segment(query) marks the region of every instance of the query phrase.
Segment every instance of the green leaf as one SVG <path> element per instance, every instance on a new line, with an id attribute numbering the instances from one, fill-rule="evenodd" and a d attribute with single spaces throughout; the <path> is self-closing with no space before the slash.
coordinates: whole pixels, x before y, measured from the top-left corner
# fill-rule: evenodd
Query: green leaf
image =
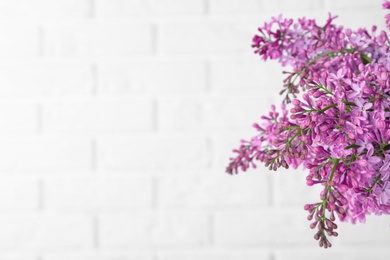
<path id="1" fill-rule="evenodd" d="M 365 54 L 361 52 L 359 52 L 359 54 L 362 60 L 364 65 L 365 65 L 372 62 L 372 59 Z"/>
<path id="2" fill-rule="evenodd" d="M 346 145 L 345 149 L 358 148 L 361 146 L 354 144 L 352 144 L 347 146 Z"/>

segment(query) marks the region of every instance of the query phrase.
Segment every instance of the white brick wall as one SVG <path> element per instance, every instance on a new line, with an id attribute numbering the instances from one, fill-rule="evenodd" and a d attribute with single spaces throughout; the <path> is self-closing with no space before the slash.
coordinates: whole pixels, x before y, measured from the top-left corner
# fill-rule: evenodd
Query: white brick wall
<path id="1" fill-rule="evenodd" d="M 8 214 L 2 214 L 0 217 L 0 245 L 1 251 L 15 250 L 16 252 L 24 250 L 76 250 L 82 248 L 91 248 L 93 243 L 93 226 L 92 217 L 81 214 L 36 212 L 38 213 Z"/>
<path id="2" fill-rule="evenodd" d="M 209 245 L 210 235 L 210 218 L 208 213 L 196 212 L 190 210 L 185 212 L 173 211 L 165 213 L 161 213 L 157 211 L 152 211 L 144 213 L 140 212 L 129 214 L 122 214 L 124 213 L 102 215 L 98 220 L 99 228 L 99 245 L 103 248 L 139 248 L 144 249 L 173 248 L 202 248 Z"/>
<path id="3" fill-rule="evenodd" d="M 148 1 L 140 0 L 95 0 L 97 16 L 106 18 L 121 17 L 126 18 L 134 16 L 159 15 L 180 15 L 195 14 L 199 15 L 203 14 L 204 8 L 204 1 L 194 0 L 188 0 L 184 1 L 178 0 L 164 0 L 154 1 L 146 0 Z"/>
<path id="4" fill-rule="evenodd" d="M 352 27 L 378 25 L 385 28 L 379 1 L 324 0 L 16 0 L 0 0 L 0 260 L 224 260 L 389 259 L 390 217 L 370 217 L 365 225 L 340 224 L 340 237 L 334 240 L 334 248 L 326 251 L 318 248 L 302 208 L 305 203 L 318 200 L 318 191 L 304 186 L 305 175 L 301 170 L 270 173 L 263 167 L 235 176 L 224 174 L 224 168 L 239 139 L 252 136 L 251 124 L 268 111 L 269 105 L 280 100 L 277 94 L 283 77 L 279 65 L 272 62 L 264 63 L 251 52 L 251 39 L 258 26 L 271 17 L 280 13 L 293 17 L 307 16 L 324 21 L 329 10 L 340 15 L 339 22 Z"/>
<path id="5" fill-rule="evenodd" d="M 94 90 L 94 82 L 93 67 L 91 63 L 87 61 L 67 60 L 63 59 L 53 60 L 46 59 L 12 60 L 3 60 L 0 61 L 0 91 L 0 97 L 25 97 L 32 101 L 35 101 L 30 97 L 36 98 L 46 96 L 83 96 L 90 95 Z M 31 88 L 31 82 L 35 83 Z"/>

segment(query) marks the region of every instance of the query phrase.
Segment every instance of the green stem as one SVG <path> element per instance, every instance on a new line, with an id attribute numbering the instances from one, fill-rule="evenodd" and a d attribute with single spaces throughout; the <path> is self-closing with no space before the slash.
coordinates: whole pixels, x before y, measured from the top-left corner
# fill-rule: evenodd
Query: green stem
<path id="1" fill-rule="evenodd" d="M 334 95 L 334 94 L 328 90 L 325 86 L 319 85 L 317 85 L 319 89 L 320 89 L 326 93 L 327 94 L 335 96 Z"/>
<path id="2" fill-rule="evenodd" d="M 383 176 L 379 173 L 379 171 L 377 176 L 371 185 L 366 191 L 367 193 L 371 194 L 372 192 L 372 190 L 376 184 L 381 180 L 379 179 Z"/>
<path id="3" fill-rule="evenodd" d="M 294 139 L 302 132 L 302 129 L 299 129 L 287 142 L 288 147 Z"/>
<path id="4" fill-rule="evenodd" d="M 325 213 L 329 197 L 329 194 L 331 190 L 330 182 L 333 180 L 334 174 L 340 161 L 340 159 L 338 158 L 336 159 L 335 159 L 331 174 L 330 175 L 329 179 L 326 185 L 326 189 L 325 198 L 322 204 L 323 208 L 322 207 L 321 221 L 325 221 Z"/>
<path id="5" fill-rule="evenodd" d="M 327 110 L 329 109 L 337 106 L 337 103 L 335 103 L 330 105 L 329 105 L 326 107 L 318 111 L 318 114 L 322 114 L 323 113 Z"/>

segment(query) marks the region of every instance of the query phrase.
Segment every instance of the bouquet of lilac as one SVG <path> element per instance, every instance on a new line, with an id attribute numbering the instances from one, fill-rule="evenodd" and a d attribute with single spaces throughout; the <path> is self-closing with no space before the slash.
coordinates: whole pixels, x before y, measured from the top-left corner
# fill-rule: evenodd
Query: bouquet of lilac
<path id="1" fill-rule="evenodd" d="M 315 20 L 303 18 L 295 22 L 280 16 L 274 18 L 259 29 L 259 34 L 254 36 L 252 48 L 265 60 L 270 59 L 277 60 L 284 66 L 290 66 L 292 71 L 283 73 L 287 75 L 283 82 L 284 87 L 280 93 L 285 95 L 280 114 L 273 105 L 268 116 L 261 116 L 262 123 L 253 125 L 259 134 L 247 141 L 242 140 L 240 148 L 232 151 L 237 155 L 231 159 L 226 171 L 231 174 L 256 166 L 254 161 L 260 161 L 272 170 L 291 167 L 296 168 L 301 165 L 309 171 L 305 181 L 308 186 L 319 185 L 323 186 L 319 202 L 308 204 L 303 207 L 308 213 L 308 220 L 312 222 L 309 227 L 317 230 L 314 237 L 324 249 L 332 246 L 327 236 L 338 236 L 336 220 L 364 223 L 366 216 L 372 213 L 377 215 L 390 214 L 390 42 L 385 31 L 378 32 L 375 26 L 370 30 L 360 28 L 355 31 L 334 25 L 334 17 L 330 15 L 324 26 L 317 25 Z M 390 9 L 390 1 L 383 2 L 384 9 Z M 387 27 L 390 28 L 390 13 L 386 18 Z"/>

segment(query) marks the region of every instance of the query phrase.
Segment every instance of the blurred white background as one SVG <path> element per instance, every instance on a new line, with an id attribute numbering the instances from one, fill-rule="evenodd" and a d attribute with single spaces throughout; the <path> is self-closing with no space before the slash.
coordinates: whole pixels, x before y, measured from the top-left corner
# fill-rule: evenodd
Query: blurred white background
<path id="1" fill-rule="evenodd" d="M 273 62 L 264 63 L 252 53 L 251 40 L 258 27 L 272 16 L 282 13 L 288 17 L 308 16 L 324 22 L 329 11 L 340 16 L 338 23 L 351 27 L 378 25 L 383 29 L 384 23 L 381 1 L 362 0 L 70 0 L 0 0 L 0 260 L 266 260 L 323 259 L 390 259 L 390 217 L 371 217 L 365 225 L 340 225 L 338 238 L 333 241 L 333 248 L 326 250 L 318 248 L 302 205 L 318 200 L 318 192 L 305 187 L 305 172 L 283 171 L 272 174 L 262 168 L 235 176 L 223 173 L 232 149 L 239 145 L 239 139 L 253 136 L 252 125 L 274 102 L 278 102 L 283 69 Z"/>

